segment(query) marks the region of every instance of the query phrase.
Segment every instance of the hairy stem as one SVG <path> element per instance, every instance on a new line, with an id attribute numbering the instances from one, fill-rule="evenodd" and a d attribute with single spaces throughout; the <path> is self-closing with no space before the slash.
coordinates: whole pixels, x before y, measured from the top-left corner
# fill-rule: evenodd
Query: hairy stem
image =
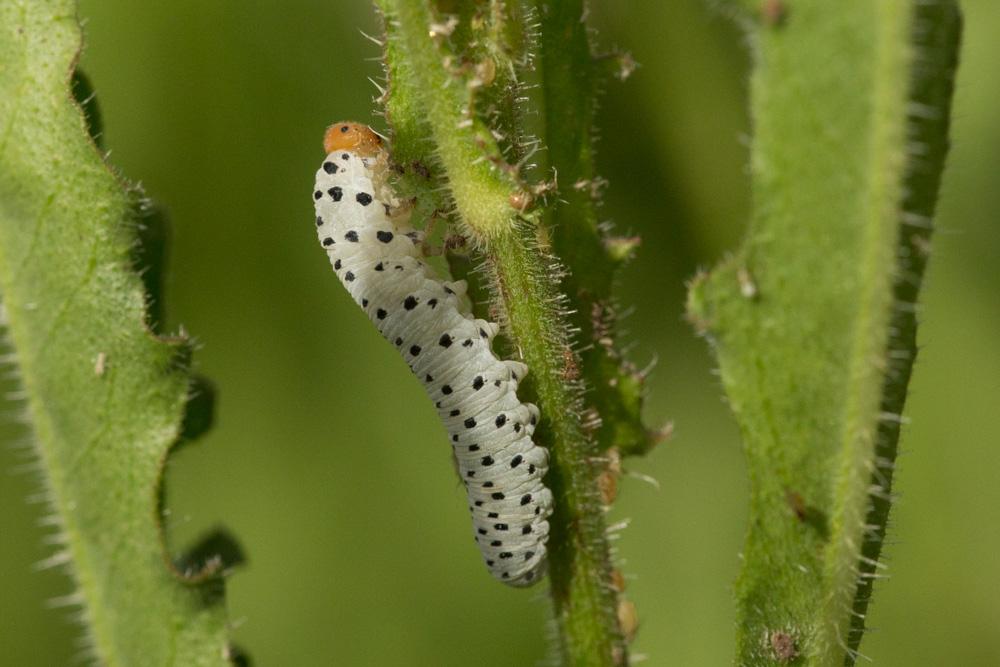
<path id="1" fill-rule="evenodd" d="M 558 194 L 543 215 L 552 236 L 553 250 L 568 270 L 562 281 L 562 289 L 573 301 L 572 325 L 579 331 L 583 379 L 588 387 L 587 406 L 600 421 L 597 437 L 601 451 L 616 447 L 626 454 L 644 454 L 657 440 L 641 423 L 643 377 L 623 359 L 616 347 L 617 315 L 612 296 L 613 281 L 619 268 L 639 239 L 608 238 L 598 210 L 604 182 L 596 171 L 593 133 L 598 90 L 609 65 L 624 55 L 599 60 L 592 54 L 584 0 L 559 0 L 536 4 L 539 17 L 538 54 L 541 86 L 542 135 L 549 172 L 556 181 Z"/>
<path id="2" fill-rule="evenodd" d="M 597 447 L 581 424 L 582 401 L 580 395 L 578 363 L 566 336 L 566 326 L 555 311 L 559 296 L 549 278 L 554 266 L 538 249 L 528 226 L 519 233 L 497 236 L 486 249 L 488 261 L 499 288 L 512 336 L 532 372 L 533 386 L 545 418 L 535 438 L 550 449 L 550 471 L 546 480 L 555 497 L 549 542 L 551 591 L 566 664 L 596 666 L 626 664 L 626 648 L 619 629 L 616 614 L 617 595 L 611 585 L 610 563 L 603 512 L 595 481 L 599 470 Z"/>
<path id="3" fill-rule="evenodd" d="M 435 150 L 445 171 L 450 192 L 465 224 L 477 235 L 489 237 L 511 226 L 513 211 L 509 203 L 510 194 L 515 187 L 514 179 L 497 167 L 503 161 L 487 126 L 474 115 L 470 90 L 451 68 L 459 68 L 458 60 L 446 61 L 447 55 L 438 49 L 435 39 L 443 40 L 444 36 L 432 37 L 445 31 L 444 24 L 435 17 L 428 3 L 421 0 L 380 0 L 379 4 L 388 18 L 398 39 L 399 55 L 407 60 L 407 67 L 415 85 L 413 90 L 425 116 Z"/>
<path id="4" fill-rule="evenodd" d="M 389 119 L 394 129 L 394 145 L 402 146 L 408 162 L 414 159 L 430 165 L 450 192 L 456 217 L 484 256 L 514 346 L 531 369 L 530 384 L 543 417 L 535 439 L 550 451 L 550 472 L 546 480 L 555 497 L 549 548 L 550 577 L 564 663 L 600 667 L 623 664 L 627 656 L 616 619 L 616 596 L 610 585 L 610 557 L 603 516 L 596 488 L 595 441 L 581 423 L 582 404 L 578 357 L 572 349 L 563 302 L 553 280 L 559 271 L 538 240 L 537 216 L 513 205 L 525 194 L 517 168 L 509 163 L 488 122 L 476 91 L 483 85 L 476 54 L 452 50 L 451 30 L 462 31 L 464 26 L 447 27 L 447 17 L 437 14 L 427 0 L 379 0 L 387 25 L 387 66 L 390 76 Z M 499 45 L 498 52 L 516 55 L 519 45 Z M 432 143 L 412 133 L 429 130 Z M 492 31 L 492 39 L 499 39 L 511 31 Z M 432 177 L 426 187 L 432 191 L 437 185 Z"/>
<path id="5" fill-rule="evenodd" d="M 692 318 L 714 342 L 726 391 L 742 428 L 751 480 L 750 523 L 737 591 L 740 615 L 737 648 L 739 664 L 841 665 L 855 662 L 889 508 L 893 463 L 906 388 L 915 354 L 915 303 L 929 247 L 927 237 L 947 145 L 947 121 L 958 36 L 957 8 L 950 0 L 849 0 L 835 5 L 810 0 L 763 3 L 753 19 L 757 58 L 751 93 L 755 132 L 752 160 L 754 207 L 751 235 L 741 253 L 692 285 L 689 308 Z"/>

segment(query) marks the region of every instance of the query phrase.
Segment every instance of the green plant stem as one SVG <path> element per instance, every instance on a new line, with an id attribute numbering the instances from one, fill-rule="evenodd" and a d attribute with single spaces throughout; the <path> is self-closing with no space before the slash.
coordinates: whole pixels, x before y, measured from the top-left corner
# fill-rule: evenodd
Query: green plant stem
<path id="1" fill-rule="evenodd" d="M 546 480 L 555 497 L 549 542 L 550 583 L 565 664 L 592 667 L 627 664 L 627 654 L 616 616 L 617 596 L 611 585 L 611 569 L 603 511 L 595 483 L 599 468 L 595 444 L 581 426 L 582 405 L 576 368 L 578 363 L 566 336 L 566 325 L 554 311 L 559 297 L 549 278 L 554 267 L 537 249 L 530 226 L 517 233 L 496 236 L 486 250 L 489 266 L 496 279 L 512 336 L 530 369 L 533 384 L 544 418 L 535 440 L 550 448 L 550 472 Z"/>
<path id="2" fill-rule="evenodd" d="M 887 365 L 882 389 L 880 413 L 886 417 L 879 422 L 875 441 L 874 466 L 869 472 L 869 487 L 881 490 L 871 495 L 865 524 L 866 530 L 857 567 L 858 575 L 848 636 L 848 651 L 856 652 L 863 636 L 867 611 L 880 566 L 879 562 L 892 502 L 891 489 L 902 420 L 892 416 L 902 414 L 908 385 L 917 352 L 916 332 L 917 324 L 916 310 L 908 305 L 916 303 L 929 253 L 932 221 L 949 141 L 950 108 L 961 30 L 961 17 L 957 5 L 950 1 L 918 3 L 913 7 L 912 33 L 916 54 L 911 76 L 907 141 L 920 148 L 924 158 L 912 156 L 905 175 L 898 245 L 898 267 L 893 284 L 893 308 L 888 326 L 891 333 L 885 357 Z"/>
<path id="3" fill-rule="evenodd" d="M 737 663 L 748 665 L 838 665 L 854 663 L 889 508 L 891 473 L 906 387 L 915 353 L 915 301 L 928 250 L 927 237 L 947 145 L 947 120 L 958 35 L 957 9 L 952 1 L 852 0 L 833 4 L 807 0 L 788 0 L 757 16 L 752 102 L 755 131 L 752 159 L 754 209 L 750 237 L 740 253 L 692 285 L 690 315 L 715 344 L 724 385 L 743 432 L 751 482 L 750 521 L 737 593 L 739 608 Z"/>
<path id="4" fill-rule="evenodd" d="M 379 0 L 379 5 L 394 26 L 402 56 L 407 60 L 407 67 L 416 84 L 414 92 L 420 101 L 436 151 L 447 174 L 448 187 L 465 224 L 478 236 L 489 237 L 510 226 L 513 212 L 509 203 L 509 197 L 516 186 L 512 178 L 497 167 L 503 160 L 485 123 L 475 117 L 470 89 L 448 70 L 448 65 L 429 33 L 437 21 L 425 0 Z M 453 62 L 449 65 L 456 68 L 459 63 Z"/>
<path id="5" fill-rule="evenodd" d="M 570 320 L 579 333 L 583 379 L 588 387 L 587 404 L 601 420 L 597 435 L 600 450 L 618 447 L 623 454 L 643 454 L 657 441 L 641 422 L 643 378 L 622 359 L 615 345 L 617 319 L 612 297 L 613 279 L 626 257 L 611 253 L 598 213 L 602 183 L 595 167 L 594 120 L 602 69 L 592 53 L 583 0 L 558 0 L 536 4 L 540 22 L 538 33 L 538 57 L 541 85 L 542 135 L 549 171 L 558 179 L 558 195 L 543 214 L 551 234 L 553 250 L 569 271 L 561 280 L 564 293 L 570 296 L 574 307 Z M 619 245 L 638 241 L 616 239 Z"/>
<path id="6" fill-rule="evenodd" d="M 482 249 L 513 341 L 531 370 L 530 378 L 543 418 L 535 439 L 550 451 L 550 472 L 546 480 L 555 497 L 549 542 L 549 571 L 563 658 L 566 664 L 599 667 L 624 664 L 626 653 L 616 619 L 616 596 L 610 586 L 610 558 L 601 505 L 596 490 L 595 444 L 581 423 L 582 404 L 577 376 L 579 360 L 570 346 L 569 328 L 553 278 L 557 268 L 537 243 L 534 215 L 524 220 L 509 202 L 522 191 L 514 168 L 507 165 L 488 126 L 478 117 L 465 75 L 450 67 L 461 60 L 450 53 L 442 38 L 429 38 L 430 26 L 442 23 L 425 0 L 378 0 L 386 18 L 390 82 L 389 116 L 395 130 L 394 139 L 411 157 L 423 139 L 404 133 L 428 128 L 433 140 L 433 155 L 425 154 L 422 160 L 436 162 L 452 196 L 457 215 L 476 245 Z M 391 100 L 395 95 L 414 95 L 413 100 Z M 409 76 L 412 80 L 402 82 L 392 77 Z M 420 113 L 425 122 L 406 115 Z"/>

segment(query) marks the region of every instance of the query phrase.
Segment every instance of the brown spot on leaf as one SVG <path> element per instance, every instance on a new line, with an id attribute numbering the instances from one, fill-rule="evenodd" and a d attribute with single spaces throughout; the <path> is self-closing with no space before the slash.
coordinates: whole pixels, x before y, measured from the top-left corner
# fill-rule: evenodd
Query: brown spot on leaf
<path id="1" fill-rule="evenodd" d="M 770 633 L 769 642 L 771 648 L 774 654 L 775 659 L 781 662 L 787 663 L 796 658 L 798 654 L 794 638 L 787 632 L 777 630 Z"/>
<path id="2" fill-rule="evenodd" d="M 579 379 L 580 375 L 580 369 L 573 351 L 568 347 L 564 347 L 562 351 L 562 358 L 563 362 L 562 375 L 563 379 L 571 382 Z"/>
<path id="3" fill-rule="evenodd" d="M 761 7 L 761 16 L 765 24 L 772 26 L 778 26 L 784 23 L 787 17 L 788 9 L 784 0 L 762 0 Z"/>

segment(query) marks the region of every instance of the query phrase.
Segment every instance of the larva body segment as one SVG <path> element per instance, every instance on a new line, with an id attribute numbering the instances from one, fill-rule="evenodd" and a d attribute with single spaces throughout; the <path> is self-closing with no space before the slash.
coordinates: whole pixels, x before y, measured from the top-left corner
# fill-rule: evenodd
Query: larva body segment
<path id="1" fill-rule="evenodd" d="M 328 154 L 316 175 L 314 198 L 318 236 L 340 280 L 387 340 L 394 344 L 425 387 L 448 432 L 468 496 L 475 540 L 493 577 L 513 586 L 534 584 L 544 573 L 552 494 L 541 481 L 547 469 L 547 451 L 531 440 L 539 415 L 536 406 L 519 401 L 515 390 L 528 369 L 522 362 L 499 360 L 490 347 L 498 325 L 474 318 L 463 298 L 465 282 L 445 283 L 422 260 L 421 233 L 410 227 L 387 183 L 388 155 L 377 136 L 366 126 L 340 122 L 329 129 L 324 142 Z"/>

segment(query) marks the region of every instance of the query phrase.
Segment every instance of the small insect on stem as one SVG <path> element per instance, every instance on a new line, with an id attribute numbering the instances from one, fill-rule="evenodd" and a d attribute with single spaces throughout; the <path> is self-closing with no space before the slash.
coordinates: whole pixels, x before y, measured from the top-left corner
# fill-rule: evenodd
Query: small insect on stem
<path id="1" fill-rule="evenodd" d="M 740 267 L 737 272 L 737 279 L 739 284 L 740 294 L 747 299 L 755 299 L 758 294 L 758 288 L 749 271 L 746 267 Z"/>
<path id="2" fill-rule="evenodd" d="M 106 371 L 107 356 L 105 352 L 101 351 L 103 352 L 99 352 L 96 358 L 94 366 L 94 372 L 97 377 L 103 377 Z"/>

